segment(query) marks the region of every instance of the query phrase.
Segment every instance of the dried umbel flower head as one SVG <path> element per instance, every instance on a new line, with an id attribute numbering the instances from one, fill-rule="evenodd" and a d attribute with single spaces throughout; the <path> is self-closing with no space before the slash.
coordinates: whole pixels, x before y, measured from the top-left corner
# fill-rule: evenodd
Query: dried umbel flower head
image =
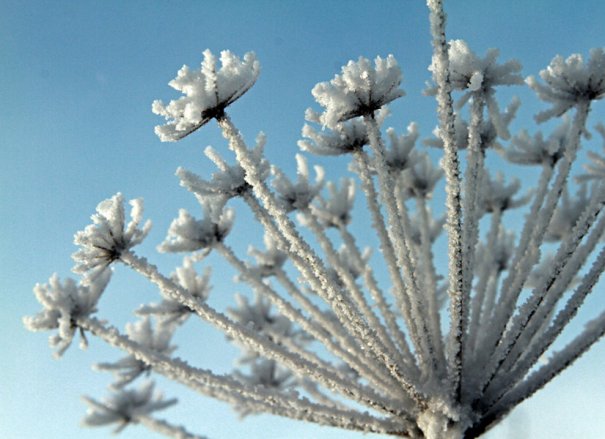
<path id="1" fill-rule="evenodd" d="M 155 132 L 162 141 L 169 142 L 177 141 L 187 136 L 214 118 L 219 117 L 223 114 L 225 108 L 239 98 L 254 85 L 260 72 L 260 64 L 252 52 L 247 52 L 242 60 L 229 51 L 222 51 L 220 55 L 221 66 L 218 70 L 216 64 L 217 59 L 210 50 L 203 51 L 204 59 L 199 70 L 191 70 L 188 66 L 184 66 L 179 70 L 176 78 L 168 84 L 185 95 L 177 100 L 173 100 L 167 105 L 158 100 L 153 102 L 152 109 L 153 113 L 166 117 L 168 124 L 156 126 Z"/>
<path id="2" fill-rule="evenodd" d="M 163 242 L 158 246 L 158 251 L 163 252 L 178 252 L 195 251 L 205 249 L 210 249 L 223 240 L 231 229 L 233 223 L 234 213 L 233 209 L 225 209 L 222 202 L 218 202 L 214 199 L 206 198 L 202 205 L 204 212 L 204 219 L 198 220 L 193 217 L 184 209 L 180 209 L 178 218 L 174 219 L 169 228 L 167 236 Z"/>
<path id="3" fill-rule="evenodd" d="M 46 284 L 37 284 L 34 288 L 34 292 L 38 300 L 43 306 L 43 310 L 35 316 L 24 317 L 23 321 L 27 329 L 34 331 L 58 330 L 56 334 L 49 338 L 50 346 L 58 348 L 54 355 L 60 357 L 70 345 L 78 327 L 78 319 L 88 317 L 97 311 L 96 305 L 108 282 L 111 274 L 110 270 L 105 270 L 93 279 L 88 279 L 83 283 L 77 284 L 73 279 L 69 278 L 62 282 L 55 273 Z M 79 330 L 82 336 L 82 348 L 86 347 L 87 343 L 83 330 Z"/>
<path id="4" fill-rule="evenodd" d="M 102 426 L 110 424 L 119 424 L 113 433 L 117 433 L 123 430 L 129 424 L 139 422 L 140 418 L 158 410 L 164 409 L 176 403 L 177 399 L 164 400 L 160 393 L 154 393 L 154 386 L 153 382 L 148 382 L 136 389 L 130 390 L 124 389 L 114 390 L 111 395 L 101 402 L 88 397 L 83 398 L 89 407 L 88 411 L 82 422 L 87 426 Z"/>
<path id="5" fill-rule="evenodd" d="M 540 77 L 546 84 L 541 84 L 532 76 L 528 77 L 526 81 L 529 86 L 535 90 L 539 98 L 553 104 L 552 108 L 536 115 L 536 122 L 542 122 L 556 116 L 560 116 L 580 102 L 602 99 L 605 94 L 605 52 L 601 47 L 590 50 L 590 58 L 585 62 L 581 54 L 574 54 L 565 59 L 559 55 L 553 59 L 548 67 L 540 72 Z"/>
<path id="6" fill-rule="evenodd" d="M 323 125 L 332 128 L 340 123 L 359 116 L 371 115 L 385 105 L 394 100 L 406 94 L 399 87 L 402 80 L 402 74 L 397 62 L 391 54 L 385 58 L 377 57 L 372 65 L 368 59 L 361 56 L 357 62 L 351 61 L 342 68 L 342 73 L 334 77 L 331 81 L 319 83 L 313 88 L 312 93 L 316 100 L 325 110 L 320 118 Z"/>
<path id="7" fill-rule="evenodd" d="M 122 193 L 118 193 L 111 198 L 100 202 L 96 209 L 96 213 L 91 216 L 93 223 L 75 234 L 73 242 L 81 248 L 72 256 L 76 264 L 73 269 L 74 272 L 84 274 L 88 277 L 93 278 L 110 264 L 119 259 L 121 254 L 143 241 L 151 229 L 151 220 L 146 221 L 142 228 L 139 227 L 142 219 L 143 203 L 142 199 L 136 199 L 129 202 L 131 206 L 131 220 L 127 225 L 125 222 L 124 201 Z"/>

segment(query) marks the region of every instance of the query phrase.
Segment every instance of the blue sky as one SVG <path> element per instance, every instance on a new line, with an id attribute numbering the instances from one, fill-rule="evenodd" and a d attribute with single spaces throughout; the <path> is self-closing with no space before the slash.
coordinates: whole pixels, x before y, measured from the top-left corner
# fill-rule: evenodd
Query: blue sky
<path id="1" fill-rule="evenodd" d="M 3 63 L 0 72 L 0 125 L 3 131 L 0 143 L 0 319 L 4 327 L 0 334 L 0 438 L 107 438 L 109 429 L 81 429 L 78 424 L 85 411 L 80 394 L 102 397 L 111 377 L 89 370 L 92 363 L 116 358 L 120 355 L 93 339 L 91 349 L 83 352 L 74 345 L 59 362 L 52 359 L 46 335 L 24 331 L 20 317 L 39 311 L 31 289 L 36 282 L 45 282 L 53 272 L 70 276 L 73 233 L 87 225 L 97 203 L 121 190 L 127 198 L 144 197 L 147 217 L 154 221 L 154 230 L 139 250 L 169 273 L 180 259 L 157 255 L 154 250 L 181 206 L 196 212 L 194 198 L 179 186 L 173 171 L 181 165 L 206 176 L 214 166 L 200 153 L 207 144 L 224 150 L 224 140 L 213 124 L 177 144 L 162 144 L 153 133 L 153 126 L 161 122 L 150 110 L 152 100 L 178 97 L 166 84 L 183 64 L 198 66 L 203 50 L 255 51 L 263 68 L 258 84 L 230 109 L 231 116 L 249 141 L 261 130 L 268 134 L 267 155 L 291 173 L 306 108 L 314 105 L 310 91 L 317 82 L 331 79 L 348 60 L 392 53 L 402 66 L 407 96 L 396 103 L 387 124 L 402 131 L 410 121 L 418 121 L 423 138 L 429 136 L 435 124 L 434 100 L 422 95 L 431 54 L 426 7 L 422 1 L 164 1 L 0 1 L 0 55 Z M 466 0 L 445 5 L 449 15 L 448 39 L 463 38 L 478 55 L 493 46 L 501 49 L 500 61 L 516 57 L 523 65 L 523 75 L 536 74 L 557 54 L 587 53 L 590 48 L 605 44 L 605 3 L 597 0 L 576 1 Z M 605 347 L 603 341 L 570 370 L 513 413 L 511 420 L 492 433 L 491 438 L 519 437 L 548 438 L 570 437 L 603 438 L 604 374 Z M 160 382 L 168 398 L 177 395 L 183 404 L 162 414 L 168 419 L 189 424 L 193 430 L 213 438 L 299 438 L 362 437 L 263 415 L 240 422 L 226 405 L 199 397 L 168 383 Z M 116 279 L 101 301 L 99 316 L 122 326 L 138 303 L 156 300 L 157 292 L 145 282 L 119 268 Z M 215 370 L 229 372 L 235 350 L 225 344 L 221 335 L 203 325 L 191 324 L 176 342 L 184 347 L 191 344 L 191 361 Z M 213 302 L 222 307 L 243 287 L 229 282 L 233 273 L 214 259 Z M 514 127 L 533 127 L 532 114 L 545 107 L 527 90 L 518 87 L 500 93 L 505 100 L 518 93 L 524 103 Z M 249 236 L 258 243 L 260 234 L 243 219 L 237 228 L 243 250 Z M 142 427 L 128 427 L 122 437 L 137 438 L 151 437 Z M 589 126 L 603 119 L 605 103 L 595 103 Z M 331 177 L 344 162 L 311 159 L 325 165 Z M 511 173 L 532 180 L 516 169 Z"/>

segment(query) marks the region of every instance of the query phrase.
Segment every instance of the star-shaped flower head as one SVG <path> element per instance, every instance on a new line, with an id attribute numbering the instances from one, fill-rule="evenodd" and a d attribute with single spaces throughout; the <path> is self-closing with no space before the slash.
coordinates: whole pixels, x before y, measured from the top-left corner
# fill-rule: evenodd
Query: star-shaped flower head
<path id="1" fill-rule="evenodd" d="M 531 192 L 518 198 L 514 198 L 521 186 L 519 179 L 514 179 L 511 183 L 507 184 L 504 179 L 504 175 L 500 172 L 496 173 L 495 180 L 486 172 L 484 172 L 480 190 L 482 191 L 480 199 L 482 209 L 486 212 L 491 212 L 498 211 L 502 212 L 508 209 L 520 207 L 529 201 L 531 197 Z"/>
<path id="2" fill-rule="evenodd" d="M 34 288 L 34 292 L 38 301 L 43 305 L 43 310 L 35 316 L 27 316 L 23 318 L 24 325 L 31 331 L 43 331 L 57 329 L 57 333 L 51 336 L 49 340 L 51 347 L 56 348 L 55 356 L 60 357 L 70 345 L 78 327 L 78 319 L 87 317 L 97 311 L 96 305 L 110 278 L 110 270 L 105 270 L 93 279 L 87 279 L 82 283 L 78 284 L 72 279 L 68 278 L 62 283 L 56 273 L 52 276 L 47 284 L 37 284 Z M 87 347 L 87 341 L 81 328 L 79 329 L 82 339 L 81 348 Z"/>
<path id="3" fill-rule="evenodd" d="M 202 206 L 204 213 L 204 219 L 198 220 L 193 217 L 184 209 L 180 209 L 178 218 L 174 219 L 169 228 L 167 236 L 163 242 L 158 246 L 158 251 L 163 252 L 191 252 L 204 249 L 210 249 L 225 238 L 231 229 L 234 217 L 234 213 L 233 209 L 225 209 L 222 201 L 210 198 L 208 198 L 202 201 Z"/>
<path id="4" fill-rule="evenodd" d="M 245 383 L 254 386 L 260 386 L 268 388 L 272 388 L 282 390 L 290 387 L 294 384 L 292 372 L 280 366 L 273 360 L 262 358 L 256 358 L 250 365 L 250 370 L 249 374 L 245 374 L 238 371 L 235 372 L 236 377 Z"/>
<path id="5" fill-rule="evenodd" d="M 297 209 L 306 209 L 323 187 L 325 173 L 322 167 L 316 165 L 314 168 L 316 174 L 315 183 L 310 183 L 309 169 L 306 159 L 301 154 L 296 154 L 298 180 L 294 184 L 288 177 L 276 167 L 272 167 L 272 172 L 274 176 L 272 183 L 276 191 L 278 199 L 286 211 L 290 212 Z"/>
<path id="6" fill-rule="evenodd" d="M 322 225 L 326 227 L 333 227 L 337 228 L 349 224 L 351 220 L 351 214 L 355 197 L 355 188 L 353 179 L 343 178 L 340 183 L 340 189 L 332 182 L 327 182 L 328 197 L 321 196 L 317 198 L 317 203 L 311 206 L 312 211 Z"/>
<path id="7" fill-rule="evenodd" d="M 255 293 L 253 304 L 244 295 L 236 294 L 235 297 L 237 308 L 228 308 L 229 315 L 237 322 L 242 325 L 247 326 L 257 332 L 265 335 L 281 337 L 287 337 L 291 335 L 292 331 L 292 322 L 285 317 L 279 314 L 272 312 L 271 304 L 266 298 L 259 294 Z"/>
<path id="8" fill-rule="evenodd" d="M 170 142 L 177 141 L 190 134 L 214 118 L 219 117 L 223 114 L 225 108 L 239 98 L 254 85 L 260 72 L 260 64 L 253 53 L 249 52 L 244 55 L 243 61 L 229 51 L 222 51 L 220 55 L 221 67 L 217 69 L 217 59 L 209 49 L 203 52 L 204 59 L 199 70 L 192 70 L 186 65 L 179 70 L 176 78 L 169 82 L 170 86 L 186 95 L 165 105 L 159 99 L 153 102 L 152 109 L 154 113 L 165 117 L 168 123 L 164 125 L 156 126 L 155 131 L 161 141 Z"/>
<path id="9" fill-rule="evenodd" d="M 154 394 L 154 386 L 152 382 L 148 382 L 137 389 L 129 390 L 121 389 L 112 392 L 112 394 L 101 403 L 89 397 L 83 397 L 84 401 L 88 404 L 89 408 L 83 421 L 83 425 L 91 427 L 118 423 L 118 426 L 113 433 L 119 433 L 129 424 L 138 422 L 138 418 L 142 416 L 146 416 L 155 411 L 163 409 L 175 404 L 177 399 L 164 400 L 162 395 L 159 393 Z"/>
<path id="10" fill-rule="evenodd" d="M 130 340 L 139 344 L 142 348 L 161 355 L 170 355 L 177 347 L 170 344 L 170 342 L 176 326 L 162 321 L 153 328 L 150 318 L 146 316 L 136 323 L 130 323 L 126 325 L 126 332 Z M 116 378 L 116 382 L 112 383 L 111 388 L 119 389 L 124 387 L 143 374 L 150 372 L 150 366 L 137 358 L 133 355 L 128 355 L 115 362 L 111 363 L 99 363 L 94 366 L 96 370 L 108 371 L 112 372 Z"/>
<path id="11" fill-rule="evenodd" d="M 282 268 L 288 258 L 287 254 L 278 248 L 278 244 L 271 234 L 265 233 L 264 238 L 263 238 L 266 250 L 265 251 L 249 246 L 248 253 L 255 258 L 256 264 L 248 267 L 253 274 L 262 278 L 276 275 Z"/>
<path id="12" fill-rule="evenodd" d="M 313 89 L 312 93 L 316 100 L 325 110 L 320 117 L 322 125 L 333 128 L 340 123 L 356 117 L 370 115 L 385 105 L 405 94 L 399 87 L 402 80 L 402 73 L 394 56 L 390 55 L 385 58 L 377 57 L 372 65 L 368 59 L 361 57 L 357 62 L 351 61 L 342 68 L 342 73 L 336 76 L 329 82 L 318 83 Z"/>
<path id="13" fill-rule="evenodd" d="M 563 121 L 552 133 L 547 139 L 544 139 L 542 132 L 538 132 L 531 138 L 525 129 L 519 134 L 513 137 L 509 148 L 503 150 L 504 157 L 513 163 L 524 165 L 547 165 L 553 167 L 562 158 L 567 142 L 571 123 L 569 117 L 564 116 Z"/>
<path id="14" fill-rule="evenodd" d="M 531 76 L 526 79 L 527 84 L 537 93 L 540 99 L 553 104 L 552 108 L 537 114 L 535 118 L 537 122 L 542 122 L 554 117 L 558 117 L 579 103 L 602 99 L 605 94 L 605 51 L 601 48 L 591 49 L 589 61 L 585 62 L 581 54 L 574 54 L 565 59 L 560 56 L 556 56 L 545 70 L 540 71 L 540 76 L 545 84 L 539 83 L 535 77 Z"/>
<path id="15" fill-rule="evenodd" d="M 414 165 L 406 169 L 401 175 L 403 185 L 409 195 L 415 197 L 427 199 L 430 198 L 435 186 L 442 176 L 443 172 L 441 168 L 434 166 L 428 154 L 423 153 L 419 153 L 418 158 L 414 161 Z"/>
<path id="16" fill-rule="evenodd" d="M 151 221 L 146 221 L 142 228 L 138 228 L 142 220 L 143 204 L 142 198 L 129 201 L 132 208 L 130 214 L 131 220 L 127 225 L 125 221 L 124 202 L 122 194 L 118 193 L 111 198 L 100 202 L 96 209 L 96 213 L 91 216 L 93 223 L 75 234 L 73 242 L 81 247 L 72 257 L 76 263 L 73 269 L 74 272 L 84 274 L 88 277 L 93 278 L 115 260 L 119 259 L 121 254 L 143 241 L 151 229 Z"/>
<path id="17" fill-rule="evenodd" d="M 590 195 L 586 184 L 582 184 L 574 197 L 570 195 L 568 190 L 564 189 L 559 203 L 548 226 L 544 239 L 547 242 L 554 242 L 561 241 L 571 234 L 576 224 L 591 201 L 591 193 Z"/>
<path id="18" fill-rule="evenodd" d="M 508 132 L 505 121 L 502 120 L 497 103 L 494 97 L 496 86 L 507 85 L 523 84 L 523 79 L 518 73 L 521 69 L 521 64 L 514 59 L 501 64 L 495 63 L 500 51 L 496 49 L 489 49 L 484 58 L 480 58 L 470 49 L 464 40 L 454 40 L 449 43 L 449 54 L 450 70 L 449 75 L 452 86 L 455 90 L 460 90 L 465 92 L 456 104 L 459 109 L 473 96 L 482 95 L 485 100 L 491 121 L 499 135 L 504 138 L 508 138 Z M 432 95 L 436 93 L 436 87 L 429 87 L 425 92 Z M 435 64 L 435 59 L 429 68 L 434 74 Z"/>
<path id="19" fill-rule="evenodd" d="M 239 163 L 232 166 L 225 162 L 222 158 L 212 147 L 208 146 L 205 150 L 205 155 L 213 161 L 220 171 L 213 174 L 210 180 L 205 180 L 196 174 L 181 167 L 178 168 L 176 174 L 180 179 L 180 184 L 195 194 L 198 199 L 202 200 L 208 197 L 216 197 L 225 203 L 231 198 L 244 195 L 247 191 L 251 190 L 251 186 L 245 181 L 245 172 Z M 261 133 L 257 138 L 256 148 L 250 149 L 250 156 L 254 161 L 254 165 L 261 179 L 265 180 L 268 176 L 270 172 L 270 167 L 268 161 L 264 158 L 263 151 L 265 140 L 265 136 Z"/>

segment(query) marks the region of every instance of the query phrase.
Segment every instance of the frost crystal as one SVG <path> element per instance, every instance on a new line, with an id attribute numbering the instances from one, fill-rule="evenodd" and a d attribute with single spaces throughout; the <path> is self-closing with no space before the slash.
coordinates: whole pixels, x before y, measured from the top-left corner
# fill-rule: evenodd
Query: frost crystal
<path id="1" fill-rule="evenodd" d="M 172 100 L 167 106 L 158 100 L 153 102 L 152 109 L 154 113 L 165 117 L 168 122 L 166 125 L 156 126 L 155 132 L 162 141 L 176 141 L 181 139 L 198 129 L 213 118 L 221 116 L 225 108 L 235 101 L 254 85 L 260 72 L 260 65 L 252 52 L 245 53 L 243 61 L 229 51 L 222 51 L 220 55 L 221 66 L 217 71 L 216 58 L 210 50 L 203 51 L 204 59 L 199 70 L 192 71 L 188 66 L 184 66 L 179 70 L 176 78 L 168 83 L 171 87 L 181 92 L 185 95 L 177 100 Z"/>
<path id="2" fill-rule="evenodd" d="M 371 115 L 385 105 L 405 94 L 399 87 L 402 80 L 402 74 L 395 58 L 391 54 L 385 58 L 376 57 L 374 68 L 368 59 L 362 57 L 356 62 L 351 61 L 342 68 L 342 73 L 336 76 L 329 82 L 323 82 L 318 84 L 313 88 L 312 93 L 316 100 L 325 110 L 320 119 L 323 125 L 333 129 L 340 123 L 359 116 Z"/>
<path id="3" fill-rule="evenodd" d="M 151 221 L 146 221 L 142 228 L 138 228 L 142 219 L 143 203 L 141 199 L 131 200 L 131 221 L 125 225 L 124 201 L 122 194 L 118 193 L 111 198 L 103 201 L 96 207 L 96 212 L 91 218 L 94 222 L 82 231 L 77 232 L 74 237 L 74 243 L 80 246 L 80 250 L 72 255 L 76 263 L 73 272 L 82 273 L 93 278 L 110 264 L 119 259 L 121 254 L 143 241 L 151 229 Z"/>

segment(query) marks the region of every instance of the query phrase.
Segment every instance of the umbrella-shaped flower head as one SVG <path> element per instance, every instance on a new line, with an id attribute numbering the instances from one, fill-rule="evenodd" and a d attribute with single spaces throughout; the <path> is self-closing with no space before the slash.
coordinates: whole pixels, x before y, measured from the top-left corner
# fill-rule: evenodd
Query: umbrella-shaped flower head
<path id="1" fill-rule="evenodd" d="M 161 394 L 153 392 L 153 383 L 149 382 L 136 389 L 131 390 L 121 389 L 115 391 L 107 398 L 104 401 L 100 402 L 88 397 L 84 397 L 84 401 L 88 404 L 89 408 L 87 414 L 83 420 L 83 424 L 90 427 L 107 425 L 112 424 L 119 424 L 114 433 L 118 433 L 131 423 L 136 423 L 141 416 L 146 416 L 155 411 L 163 409 L 176 403 L 177 399 L 164 400 Z"/>
<path id="2" fill-rule="evenodd" d="M 312 93 L 316 100 L 325 110 L 321 117 L 322 125 L 332 128 L 340 123 L 356 117 L 370 115 L 385 105 L 405 94 L 399 87 L 402 80 L 402 73 L 394 56 L 390 55 L 385 58 L 377 57 L 372 65 L 368 59 L 361 56 L 357 62 L 351 61 L 342 68 L 342 73 L 336 76 L 329 82 L 323 82 L 318 84 L 313 88 Z"/>
<path id="3" fill-rule="evenodd" d="M 179 70 L 176 78 L 169 82 L 170 86 L 184 94 L 181 98 L 172 101 L 167 105 L 158 100 L 153 102 L 152 109 L 153 113 L 166 117 L 168 124 L 156 126 L 155 132 L 162 141 L 176 141 L 185 137 L 205 124 L 213 118 L 221 116 L 225 108 L 240 97 L 254 85 L 260 72 L 260 65 L 253 52 L 247 52 L 242 60 L 229 51 L 222 51 L 220 55 L 221 67 L 217 69 L 217 59 L 209 49 L 203 52 L 204 59 L 199 70 L 191 70 L 188 66 L 184 66 Z"/>
<path id="4" fill-rule="evenodd" d="M 566 59 L 557 55 L 551 62 L 548 67 L 540 72 L 540 77 L 546 84 L 541 84 L 532 76 L 528 77 L 526 81 L 530 87 L 535 90 L 539 98 L 552 104 L 552 108 L 536 115 L 536 121 L 541 122 L 563 114 L 578 103 L 601 99 L 605 96 L 605 51 L 601 48 L 590 50 L 590 58 L 585 62 L 581 54 L 573 54 Z"/>
<path id="5" fill-rule="evenodd" d="M 75 234 L 74 243 L 80 246 L 80 250 L 72 255 L 76 263 L 73 271 L 77 273 L 84 273 L 89 277 L 93 278 L 115 260 L 119 259 L 121 254 L 144 240 L 151 228 L 151 221 L 146 221 L 142 228 L 138 228 L 142 219 L 143 203 L 141 199 L 131 200 L 131 220 L 127 225 L 125 219 L 123 194 L 119 193 L 97 205 L 96 212 L 91 218 L 93 223 Z"/>
<path id="6" fill-rule="evenodd" d="M 69 278 L 62 283 L 56 273 L 52 276 L 47 284 L 37 284 L 34 288 L 34 292 L 38 300 L 43 306 L 43 310 L 35 316 L 28 316 L 23 319 L 25 327 L 32 331 L 58 330 L 56 334 L 52 335 L 49 340 L 51 347 L 57 348 L 56 356 L 61 356 L 70 345 L 78 327 L 78 319 L 87 317 L 97 311 L 96 305 L 110 278 L 110 270 L 105 270 L 93 279 L 86 279 L 84 283 L 77 284 L 74 280 Z M 82 341 L 82 347 L 86 347 L 87 342 L 81 329 Z"/>

